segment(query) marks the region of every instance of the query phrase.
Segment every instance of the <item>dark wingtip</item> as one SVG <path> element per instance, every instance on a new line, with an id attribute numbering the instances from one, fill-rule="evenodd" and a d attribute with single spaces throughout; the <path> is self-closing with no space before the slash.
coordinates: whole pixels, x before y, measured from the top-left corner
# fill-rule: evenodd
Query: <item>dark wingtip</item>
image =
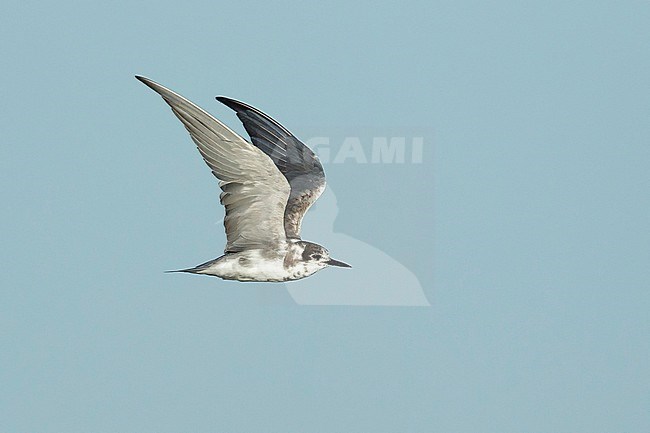
<path id="1" fill-rule="evenodd" d="M 235 111 L 236 111 L 240 110 L 242 105 L 240 102 L 230 98 L 223 96 L 218 96 L 217 95 L 216 100 L 230 108 Z"/>
<path id="2" fill-rule="evenodd" d="M 160 86 L 156 82 L 146 77 L 138 75 L 135 75 L 135 78 L 150 88 L 154 90 L 156 90 L 156 86 Z"/>
<path id="3" fill-rule="evenodd" d="M 237 100 L 228 97 L 222 96 L 217 96 L 215 99 L 238 113 L 242 111 L 249 110 L 256 112 L 260 111 L 247 104 Z"/>

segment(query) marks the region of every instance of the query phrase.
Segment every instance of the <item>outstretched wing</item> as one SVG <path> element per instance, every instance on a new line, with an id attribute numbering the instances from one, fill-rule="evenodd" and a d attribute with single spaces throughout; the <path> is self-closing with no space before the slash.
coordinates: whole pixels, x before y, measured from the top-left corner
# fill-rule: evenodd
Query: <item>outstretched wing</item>
<path id="1" fill-rule="evenodd" d="M 219 185 L 223 191 L 220 196 L 221 203 L 225 206 L 226 214 L 224 220 L 227 242 L 225 252 L 236 252 L 253 248 L 268 247 L 286 239 L 284 227 L 284 211 L 290 191 L 288 182 L 269 157 L 227 127 L 211 115 L 180 95 L 147 78 L 137 76 L 135 77 L 161 95 L 190 134 L 203 158 L 214 174 L 220 180 Z"/>
<path id="2" fill-rule="evenodd" d="M 289 182 L 291 189 L 284 214 L 284 226 L 287 237 L 292 238 L 300 238 L 301 222 L 308 209 L 318 198 L 325 188 L 326 182 L 323 168 L 317 156 L 303 143 L 279 123 L 261 111 L 247 104 L 225 97 L 216 97 L 219 101 L 235 111 L 249 135 L 253 144 L 271 158 L 275 164 Z"/>

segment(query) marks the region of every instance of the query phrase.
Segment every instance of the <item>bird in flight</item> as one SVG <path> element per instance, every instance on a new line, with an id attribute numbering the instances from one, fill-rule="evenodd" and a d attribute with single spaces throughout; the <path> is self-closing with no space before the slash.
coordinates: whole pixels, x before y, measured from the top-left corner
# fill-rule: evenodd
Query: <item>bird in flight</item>
<path id="1" fill-rule="evenodd" d="M 320 245 L 302 240 L 300 236 L 301 226 L 304 215 L 325 189 L 326 183 L 323 167 L 315 154 L 277 121 L 250 105 L 225 97 L 217 97 L 218 101 L 235 111 L 250 137 L 250 143 L 207 112 L 175 92 L 145 77 L 135 77 L 159 94 L 186 128 L 204 160 L 218 180 L 221 189 L 220 202 L 225 208 L 224 223 L 227 241 L 223 256 L 192 268 L 175 271 L 216 276 L 226 280 L 269 282 L 279 282 L 303 279 L 328 266 L 352 267 L 345 263 L 332 259 L 327 249 Z"/>

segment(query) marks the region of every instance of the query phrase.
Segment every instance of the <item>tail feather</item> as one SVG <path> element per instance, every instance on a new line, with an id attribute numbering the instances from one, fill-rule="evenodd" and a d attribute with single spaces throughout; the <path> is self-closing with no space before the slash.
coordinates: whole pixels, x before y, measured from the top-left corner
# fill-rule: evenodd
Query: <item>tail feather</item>
<path id="1" fill-rule="evenodd" d="M 187 268 L 189 269 L 173 270 L 169 270 L 163 272 L 165 273 L 197 273 L 196 268 Z"/>
<path id="2" fill-rule="evenodd" d="M 209 261 L 191 268 L 176 270 L 170 270 L 164 272 L 166 273 L 186 273 L 203 274 L 205 270 L 209 269 L 209 268 L 215 263 L 222 258 L 220 257 Z"/>

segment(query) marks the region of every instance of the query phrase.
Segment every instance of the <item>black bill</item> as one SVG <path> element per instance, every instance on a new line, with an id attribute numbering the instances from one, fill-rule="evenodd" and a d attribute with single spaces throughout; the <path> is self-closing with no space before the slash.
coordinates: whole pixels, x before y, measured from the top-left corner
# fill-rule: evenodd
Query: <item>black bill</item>
<path id="1" fill-rule="evenodd" d="M 329 265 L 334 266 L 351 268 L 351 265 L 347 264 L 343 262 L 332 259 L 329 259 L 326 263 Z"/>

